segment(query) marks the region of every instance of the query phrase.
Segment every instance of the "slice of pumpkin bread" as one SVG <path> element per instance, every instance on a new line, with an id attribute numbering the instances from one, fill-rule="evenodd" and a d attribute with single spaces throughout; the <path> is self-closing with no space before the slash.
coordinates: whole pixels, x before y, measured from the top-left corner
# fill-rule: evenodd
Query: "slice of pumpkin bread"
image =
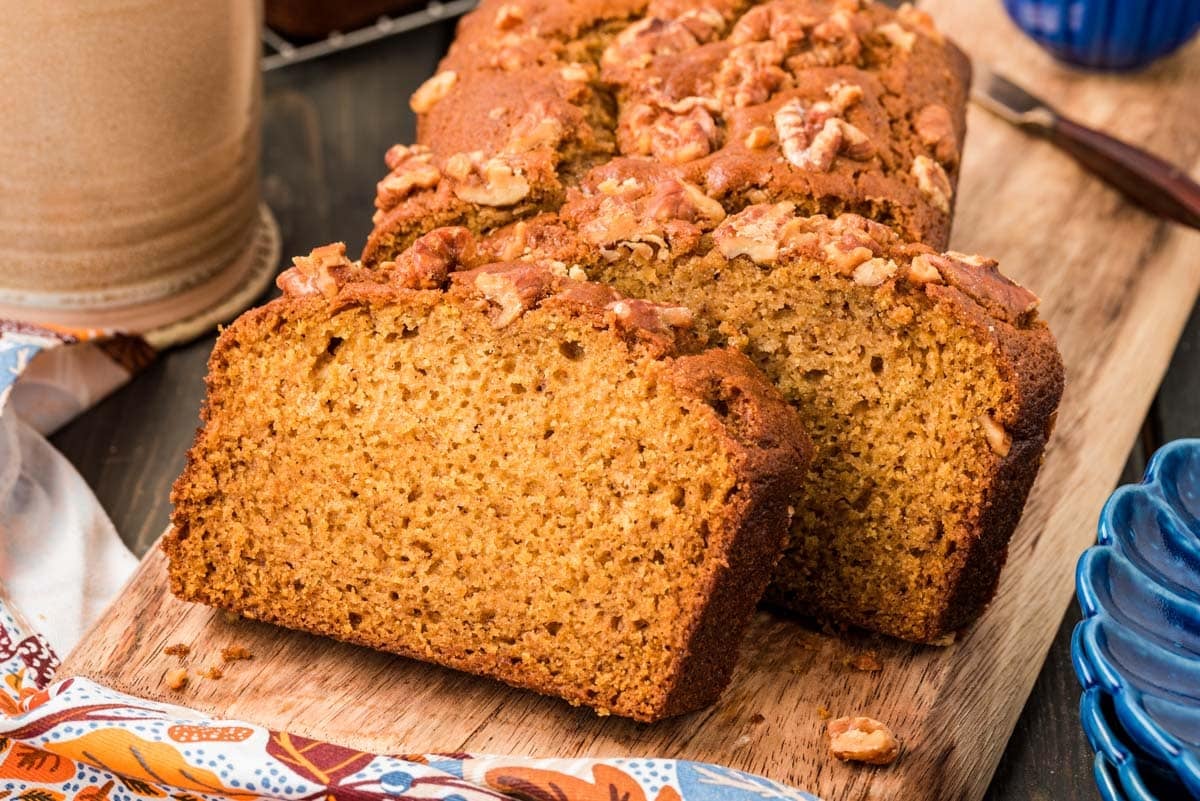
<path id="1" fill-rule="evenodd" d="M 753 205 L 730 217 L 697 187 L 673 180 L 663 165 L 628 160 L 608 166 L 602 181 L 576 192 L 560 214 L 515 224 L 489 237 L 482 250 L 513 257 L 561 259 L 626 293 L 695 310 L 695 330 L 710 346 L 735 347 L 747 353 L 794 403 L 817 450 L 798 502 L 791 537 L 767 595 L 770 601 L 795 610 L 921 642 L 935 641 L 976 618 L 995 591 L 1006 550 L 1037 472 L 1063 386 L 1063 369 L 1053 336 L 1036 314 L 1037 297 L 1000 275 L 993 261 L 903 242 L 891 228 L 854 215 L 805 217 L 790 203 Z"/>
<path id="2" fill-rule="evenodd" d="M 173 493 L 173 530 L 164 542 L 173 593 L 243 615 L 477 673 L 608 712 L 650 722 L 713 702 L 729 679 L 742 631 L 763 591 L 787 533 L 789 505 L 812 453 L 794 410 L 749 360 L 737 351 L 698 348 L 687 309 L 623 298 L 610 288 L 574 279 L 554 262 L 515 262 L 454 271 L 473 259 L 471 237 L 464 229 L 440 229 L 422 238 L 396 262 L 368 271 L 346 260 L 343 245 L 321 248 L 279 277 L 284 296 L 244 315 L 223 332 L 211 357 L 203 424 Z"/>

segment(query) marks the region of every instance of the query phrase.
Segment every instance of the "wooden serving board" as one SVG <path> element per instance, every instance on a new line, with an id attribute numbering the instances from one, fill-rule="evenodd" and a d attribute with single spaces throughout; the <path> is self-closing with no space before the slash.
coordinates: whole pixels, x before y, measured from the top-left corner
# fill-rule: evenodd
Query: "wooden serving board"
<path id="1" fill-rule="evenodd" d="M 713 761 L 769 776 L 835 801 L 866 799 L 981 799 L 1073 592 L 1073 568 L 1078 554 L 1093 541 L 1098 511 L 1120 472 L 1200 286 L 1200 234 L 1159 222 L 1133 209 L 1053 149 L 973 108 L 955 231 L 955 249 L 997 255 L 1008 273 L 1039 293 L 1066 360 L 1069 385 L 1045 465 L 1015 538 L 998 595 L 985 616 L 949 648 L 917 647 L 858 634 L 836 639 L 794 622 L 760 613 L 747 638 L 733 684 L 716 707 L 651 727 L 603 717 L 483 679 L 251 622 L 226 622 L 218 612 L 178 602 L 166 590 L 163 556 L 154 548 L 122 595 L 64 665 L 61 675 L 86 675 L 123 691 L 379 752 L 462 751 L 549 755 L 648 755 Z M 1149 70 L 1130 77 L 1082 75 L 1059 68 L 1011 27 L 997 4 L 940 1 L 926 5 L 967 51 L 990 62 L 1085 122 L 1147 146 L 1197 174 L 1200 148 L 1194 89 L 1200 82 L 1200 44 Z M 889 768 L 867 768 L 834 762 L 823 745 L 821 707 L 836 715 L 863 713 L 887 722 L 905 743 L 901 760 Z M 159 652 L 175 641 L 191 644 L 195 669 L 216 662 L 222 646 L 243 644 L 255 658 L 228 666 L 222 680 L 196 679 L 181 693 L 166 690 L 162 676 L 177 662 Z M 883 670 L 860 673 L 845 661 L 870 648 L 877 654 Z"/>

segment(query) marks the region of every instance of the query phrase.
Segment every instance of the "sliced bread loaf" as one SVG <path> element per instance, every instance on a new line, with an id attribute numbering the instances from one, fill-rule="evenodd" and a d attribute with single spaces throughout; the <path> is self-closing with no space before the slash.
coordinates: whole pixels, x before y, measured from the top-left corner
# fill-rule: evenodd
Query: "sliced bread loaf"
<path id="1" fill-rule="evenodd" d="M 173 492 L 173 532 L 164 540 L 172 589 L 179 597 L 228 609 L 239 614 L 485 675 L 607 712 L 647 721 L 695 709 L 714 700 L 729 679 L 742 631 L 762 593 L 787 533 L 789 506 L 812 452 L 793 409 L 742 353 L 699 347 L 687 309 L 626 299 L 607 287 L 576 280 L 553 261 L 516 262 L 454 272 L 473 258 L 471 237 L 464 229 L 440 229 L 422 238 L 396 262 L 371 272 L 347 261 L 341 245 L 319 249 L 279 277 L 284 296 L 244 315 L 223 332 L 211 357 L 203 425 Z"/>

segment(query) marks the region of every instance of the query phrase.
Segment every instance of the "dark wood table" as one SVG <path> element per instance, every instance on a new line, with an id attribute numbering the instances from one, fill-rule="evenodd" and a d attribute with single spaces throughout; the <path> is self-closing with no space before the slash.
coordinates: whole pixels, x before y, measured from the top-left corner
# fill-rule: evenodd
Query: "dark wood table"
<path id="1" fill-rule="evenodd" d="M 445 23 L 268 74 L 265 81 L 262 178 L 264 196 L 280 223 L 285 257 L 340 238 L 355 253 L 370 230 L 374 184 L 383 175 L 382 155 L 391 144 L 413 140 L 415 120 L 406 103 L 410 94 L 433 70 L 451 37 L 452 25 Z M 167 526 L 170 485 L 183 466 L 185 452 L 192 439 L 203 394 L 204 367 L 214 338 L 209 336 L 167 352 L 145 372 L 53 436 L 51 441 L 72 461 L 96 493 L 126 542 L 140 557 Z M 1091 774 L 1091 754 L 1078 722 L 1079 689 L 1070 664 L 1069 637 L 1080 613 L 1071 605 L 987 794 L 993 801 L 1067 801 L 1098 798 Z M 1147 454 L 1161 441 L 1200 434 L 1200 418 L 1191 399 L 1200 396 L 1200 310 L 1194 311 L 1139 444 L 1127 465 L 1123 482 L 1139 477 Z"/>

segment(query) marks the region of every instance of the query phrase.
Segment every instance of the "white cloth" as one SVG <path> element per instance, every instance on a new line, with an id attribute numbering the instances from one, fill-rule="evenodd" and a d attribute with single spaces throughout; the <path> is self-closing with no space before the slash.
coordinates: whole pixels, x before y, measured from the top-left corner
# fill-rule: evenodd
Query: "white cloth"
<path id="1" fill-rule="evenodd" d="M 127 380 L 130 373 L 89 342 L 65 342 L 52 332 L 5 332 L 0 338 L 0 590 L 61 656 L 70 651 L 135 569 L 137 560 L 126 548 L 90 488 L 69 462 L 43 437 Z"/>
<path id="2" fill-rule="evenodd" d="M 89 487 L 64 456 L 10 409 L 0 415 L 0 537 L 0 579 L 9 597 L 61 656 L 69 652 L 128 578 L 137 564 Z"/>

